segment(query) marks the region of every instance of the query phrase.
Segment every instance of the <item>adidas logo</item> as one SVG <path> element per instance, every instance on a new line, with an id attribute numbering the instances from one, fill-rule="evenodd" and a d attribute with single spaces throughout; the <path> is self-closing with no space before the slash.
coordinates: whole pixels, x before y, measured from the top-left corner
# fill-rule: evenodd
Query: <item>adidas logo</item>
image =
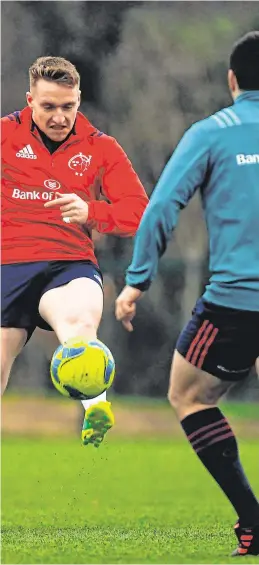
<path id="1" fill-rule="evenodd" d="M 20 150 L 20 151 L 16 153 L 16 157 L 20 158 L 33 159 L 37 159 L 37 156 L 34 154 L 32 149 L 30 145 L 26 145 L 25 147 Z"/>

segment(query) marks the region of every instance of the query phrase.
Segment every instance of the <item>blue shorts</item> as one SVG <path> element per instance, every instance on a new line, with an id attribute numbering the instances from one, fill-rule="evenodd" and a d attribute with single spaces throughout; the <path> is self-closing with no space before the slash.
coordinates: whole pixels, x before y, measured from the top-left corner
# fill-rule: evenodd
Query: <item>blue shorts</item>
<path id="1" fill-rule="evenodd" d="M 207 302 L 200 298 L 192 312 L 193 316 L 181 333 L 176 345 L 177 351 L 194 366 L 207 372 L 223 380 L 230 381 L 237 381 L 247 377 L 259 354 L 259 312 L 245 311 L 223 307 Z"/>
<path id="2" fill-rule="evenodd" d="M 27 263 L 21 263 L 2 265 L 1 270 L 1 327 L 7 327 L 22 328 L 26 330 L 28 334 L 27 342 L 31 336 L 36 327 L 51 331 L 52 329 L 41 317 L 38 310 L 40 300 L 44 293 L 51 289 L 64 285 L 77 278 L 84 277 L 92 279 L 102 288 L 103 279 L 100 270 L 90 261 L 83 261 L 58 261 Z"/>

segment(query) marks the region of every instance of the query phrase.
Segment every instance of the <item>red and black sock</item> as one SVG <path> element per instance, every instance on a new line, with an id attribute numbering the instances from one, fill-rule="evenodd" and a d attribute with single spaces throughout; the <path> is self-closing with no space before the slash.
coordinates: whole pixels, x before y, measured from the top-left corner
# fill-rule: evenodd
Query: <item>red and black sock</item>
<path id="1" fill-rule="evenodd" d="M 181 424 L 193 448 L 202 462 L 217 482 L 228 498 L 235 509 L 239 517 L 241 526 L 244 527 L 252 526 L 259 523 L 259 504 L 246 477 L 239 458 L 237 442 L 233 432 L 227 420 L 218 408 L 210 408 L 192 414 L 183 419 Z"/>

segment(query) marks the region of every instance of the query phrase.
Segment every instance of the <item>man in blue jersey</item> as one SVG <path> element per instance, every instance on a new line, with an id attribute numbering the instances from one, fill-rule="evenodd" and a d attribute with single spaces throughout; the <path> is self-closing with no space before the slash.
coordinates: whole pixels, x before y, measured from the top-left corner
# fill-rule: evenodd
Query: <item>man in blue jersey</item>
<path id="1" fill-rule="evenodd" d="M 259 504 L 246 477 L 239 458 L 236 438 L 227 420 L 217 406 L 217 402 L 233 383 L 245 378 L 256 363 L 258 368 L 259 346 L 259 31 L 247 33 L 234 45 L 230 59 L 228 83 L 234 104 L 195 124 L 186 132 L 164 170 L 142 219 L 136 238 L 132 262 L 127 271 L 125 288 L 116 301 L 116 317 L 132 332 L 132 320 L 136 312 L 136 302 L 149 287 L 157 272 L 159 258 L 164 252 L 172 231 L 176 227 L 179 211 L 184 208 L 196 190 L 200 189 L 209 238 L 211 279 L 203 295 L 196 303 L 191 319 L 179 337 L 173 359 L 170 378 L 169 399 L 193 448 L 202 462 L 217 482 L 235 509 L 238 517 L 235 529 L 239 544 L 233 555 L 259 555 Z"/>

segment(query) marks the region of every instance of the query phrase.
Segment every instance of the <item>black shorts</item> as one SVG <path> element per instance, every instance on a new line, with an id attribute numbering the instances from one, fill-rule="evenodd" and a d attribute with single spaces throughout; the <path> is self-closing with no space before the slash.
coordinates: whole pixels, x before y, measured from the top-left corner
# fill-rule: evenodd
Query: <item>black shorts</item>
<path id="1" fill-rule="evenodd" d="M 37 326 L 43 329 L 53 330 L 41 317 L 38 310 L 40 299 L 46 291 L 59 287 L 81 277 L 89 278 L 95 281 L 102 288 L 103 279 L 101 273 L 93 262 L 79 260 L 81 261 L 58 261 L 8 264 L 1 267 L 1 327 L 7 327 L 22 328 L 27 330 L 28 335 L 27 342 Z"/>
<path id="2" fill-rule="evenodd" d="M 215 305 L 207 302 L 200 298 L 195 305 L 192 318 L 183 330 L 176 344 L 177 351 L 182 355 L 193 365 L 223 380 L 236 381 L 247 377 L 259 354 L 259 312 L 243 311 Z"/>

